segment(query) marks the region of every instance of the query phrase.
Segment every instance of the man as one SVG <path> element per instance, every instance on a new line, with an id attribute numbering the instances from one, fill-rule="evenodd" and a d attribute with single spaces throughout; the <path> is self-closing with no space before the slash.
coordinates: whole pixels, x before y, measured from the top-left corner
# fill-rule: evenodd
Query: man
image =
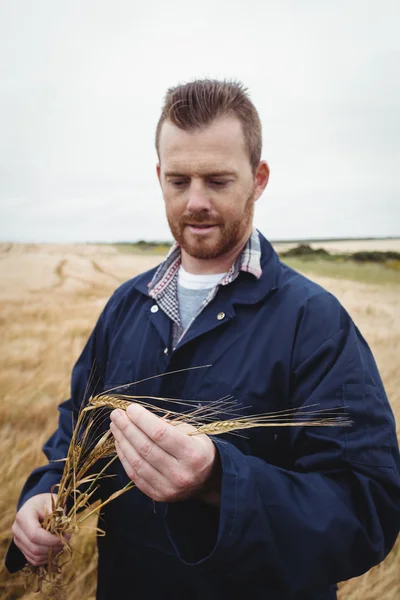
<path id="1" fill-rule="evenodd" d="M 384 559 L 396 540 L 400 521 L 399 455 L 394 420 L 373 358 L 367 345 L 345 310 L 331 294 L 281 263 L 266 239 L 252 227 L 254 203 L 268 184 L 269 169 L 261 159 L 261 127 L 257 112 L 240 84 L 205 80 L 169 89 L 157 129 L 158 175 L 165 202 L 167 219 L 176 243 L 162 265 L 122 285 L 108 302 L 73 372 L 71 399 L 60 406 L 60 425 L 43 450 L 51 460 L 65 457 L 71 434 L 71 411 L 78 411 L 94 363 L 96 367 L 96 392 L 144 379 L 131 391 L 143 395 L 196 400 L 200 404 L 233 394 L 249 415 L 319 404 L 320 410 L 346 407 L 354 423 L 352 427 L 297 427 L 257 429 L 225 439 L 186 435 L 186 430 L 174 427 L 135 403 L 127 412 L 112 411 L 110 425 L 120 460 L 114 478 L 105 480 L 102 492 L 105 498 L 131 478 L 138 487 L 106 506 L 101 515 L 106 537 L 98 539 L 99 553 L 98 598 L 189 598 L 226 599 L 234 597 L 311 600 L 336 598 L 336 582 L 359 575 Z M 45 564 L 49 544 L 59 549 L 59 540 L 40 527 L 40 519 L 49 503 L 51 486 L 60 480 L 60 462 L 34 470 L 22 492 L 7 566 L 14 571 L 26 560 L 34 564 Z M 190 369 L 208 363 L 208 369 Z M 175 372 L 161 378 L 154 375 Z"/>

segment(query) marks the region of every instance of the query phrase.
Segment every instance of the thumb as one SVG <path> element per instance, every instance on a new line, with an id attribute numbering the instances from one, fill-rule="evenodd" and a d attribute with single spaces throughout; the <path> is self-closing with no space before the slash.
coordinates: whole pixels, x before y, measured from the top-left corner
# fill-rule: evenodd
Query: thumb
<path id="1" fill-rule="evenodd" d="M 33 505 L 32 508 L 38 517 L 40 521 L 44 521 L 45 517 L 53 513 L 56 505 L 57 495 L 55 494 L 46 494 L 45 497 L 42 497 L 39 502 Z"/>
<path id="2" fill-rule="evenodd" d="M 192 434 L 196 432 L 197 431 L 195 427 L 187 423 L 182 422 L 175 425 L 173 426 L 177 429 L 183 433 L 190 434 Z"/>

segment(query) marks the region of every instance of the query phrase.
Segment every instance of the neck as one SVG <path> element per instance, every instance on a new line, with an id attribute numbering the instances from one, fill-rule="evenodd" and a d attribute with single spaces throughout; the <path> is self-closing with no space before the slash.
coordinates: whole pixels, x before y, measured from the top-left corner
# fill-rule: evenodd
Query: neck
<path id="1" fill-rule="evenodd" d="M 250 236 L 251 231 L 250 229 L 233 248 L 223 255 L 216 258 L 199 259 L 189 255 L 182 247 L 181 250 L 181 264 L 186 271 L 192 274 L 213 274 L 226 273 L 230 268 L 242 251 Z"/>

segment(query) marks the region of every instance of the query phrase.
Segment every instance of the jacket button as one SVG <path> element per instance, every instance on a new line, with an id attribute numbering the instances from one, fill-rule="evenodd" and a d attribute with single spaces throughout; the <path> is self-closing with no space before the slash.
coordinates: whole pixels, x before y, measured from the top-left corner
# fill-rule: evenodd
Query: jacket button
<path id="1" fill-rule="evenodd" d="M 159 309 L 157 305 L 153 305 L 150 310 L 151 310 L 152 313 L 154 313 L 158 312 Z"/>
<path id="2" fill-rule="evenodd" d="M 167 355 L 168 354 L 168 350 L 167 346 L 164 350 L 164 354 Z"/>
<path id="3" fill-rule="evenodd" d="M 224 312 L 220 312 L 219 314 L 218 312 L 217 319 L 217 320 L 221 320 L 225 318 L 225 314 Z"/>

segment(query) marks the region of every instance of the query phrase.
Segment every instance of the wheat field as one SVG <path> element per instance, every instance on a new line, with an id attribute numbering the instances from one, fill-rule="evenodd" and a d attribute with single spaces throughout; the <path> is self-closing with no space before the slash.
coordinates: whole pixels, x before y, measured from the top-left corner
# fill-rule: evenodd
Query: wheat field
<path id="1" fill-rule="evenodd" d="M 55 428 L 57 417 L 56 405 L 69 396 L 69 380 L 71 369 L 107 299 L 118 284 L 158 263 L 161 257 L 120 253 L 114 246 L 1 244 L 0 249 L 0 331 L 1 335 L 0 354 L 2 369 L 0 375 L 0 446 L 2 459 L 0 465 L 0 541 L 1 547 L 0 598 L 4 600 L 38 598 L 34 593 L 25 591 L 23 579 L 20 575 L 9 576 L 3 565 L 3 558 L 11 536 L 10 528 L 15 515 L 15 506 L 24 481 L 31 470 L 45 461 L 40 448 Z M 400 438 L 400 373 L 398 362 L 400 346 L 400 327 L 399 312 L 400 284 L 377 285 L 317 276 L 315 280 L 336 295 L 350 313 L 374 352 L 397 422 L 397 433 Z M 400 540 L 386 561 L 363 576 L 340 585 L 339 600 L 395 600 L 400 597 Z M 75 543 L 77 550 L 75 564 L 68 567 L 68 578 L 72 579 L 66 593 L 67 600 L 93 599 L 95 595 L 96 555 L 94 533 L 83 530 Z"/>

